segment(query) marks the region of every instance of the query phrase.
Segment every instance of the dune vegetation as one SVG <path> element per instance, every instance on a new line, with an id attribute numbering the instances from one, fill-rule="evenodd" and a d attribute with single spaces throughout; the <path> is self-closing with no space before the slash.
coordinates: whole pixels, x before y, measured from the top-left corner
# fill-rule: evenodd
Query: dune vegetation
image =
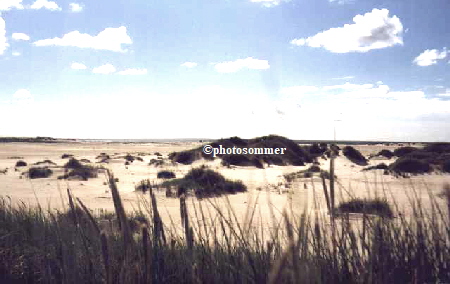
<path id="1" fill-rule="evenodd" d="M 406 218 L 395 204 L 389 204 L 386 199 L 354 199 L 335 205 L 333 158 L 330 162 L 330 180 L 326 180 L 322 172 L 311 169 L 311 174 L 318 173 L 322 179 L 328 214 L 305 212 L 299 216 L 285 208 L 280 218 L 272 220 L 274 226 L 264 230 L 262 224 L 255 223 L 255 204 L 248 204 L 246 224 L 239 223 L 229 201 L 225 209 L 216 206 L 213 199 L 209 199 L 207 211 L 196 198 L 180 195 L 180 208 L 181 224 L 164 223 L 160 216 L 158 204 L 153 187 L 148 187 L 149 201 L 130 215 L 125 212 L 113 174 L 107 170 L 107 180 L 116 213 L 104 214 L 94 213 L 67 189 L 69 207 L 63 212 L 46 210 L 42 207 L 14 206 L 5 198 L 0 198 L 0 283 L 188 283 L 441 283 L 450 282 L 450 186 L 445 187 L 440 197 L 431 196 L 432 212 L 423 210 L 424 206 L 412 187 L 413 196 L 410 202 L 414 212 L 412 218 Z M 186 174 L 183 180 L 210 183 L 223 180 L 203 167 Z M 448 207 L 443 209 L 435 199 L 443 197 Z M 187 202 L 190 198 L 195 206 L 193 211 L 188 212 Z M 350 219 L 350 214 L 359 214 L 358 223 Z M 69 164 L 78 167 L 74 161 Z"/>

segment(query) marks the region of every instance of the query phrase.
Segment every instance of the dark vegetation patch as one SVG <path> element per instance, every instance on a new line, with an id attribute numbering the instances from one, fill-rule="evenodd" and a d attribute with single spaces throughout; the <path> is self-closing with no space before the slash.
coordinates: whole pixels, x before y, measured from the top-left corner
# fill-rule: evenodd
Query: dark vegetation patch
<path id="1" fill-rule="evenodd" d="M 0 137 L 0 143 L 20 142 L 33 143 L 56 143 L 60 140 L 50 137 L 43 137 L 37 136 L 39 137 Z"/>
<path id="2" fill-rule="evenodd" d="M 309 147 L 302 147 L 295 142 L 287 138 L 275 135 L 270 135 L 251 139 L 242 139 L 238 137 L 234 137 L 218 140 L 209 144 L 214 148 L 221 147 L 225 149 L 236 148 L 286 148 L 283 154 L 277 154 L 268 152 L 264 153 L 244 154 L 221 154 L 215 155 L 223 160 L 223 164 L 228 166 L 232 165 L 239 166 L 255 166 L 261 168 L 266 164 L 271 165 L 278 165 L 283 166 L 287 165 L 302 166 L 313 161 L 313 157 L 310 153 Z M 175 162 L 183 164 L 191 164 L 195 161 L 203 158 L 207 160 L 213 160 L 212 155 L 208 155 L 203 152 L 203 146 L 191 150 L 169 153 L 169 159 Z"/>
<path id="3" fill-rule="evenodd" d="M 81 168 L 84 166 L 81 163 L 81 162 L 74 158 L 71 158 L 64 166 L 64 168 L 68 169 L 72 169 Z"/>
<path id="4" fill-rule="evenodd" d="M 423 150 L 430 152 L 438 153 L 441 154 L 446 153 L 450 153 L 450 143 L 432 143 L 427 145 L 426 145 Z"/>
<path id="5" fill-rule="evenodd" d="M 80 159 L 80 162 L 86 163 L 90 163 L 92 162 L 88 159 Z"/>
<path id="6" fill-rule="evenodd" d="M 322 156 L 328 149 L 328 147 L 326 143 L 314 143 L 310 146 L 307 146 L 308 149 L 311 156 L 315 157 Z"/>
<path id="7" fill-rule="evenodd" d="M 448 172 L 448 164 L 450 160 L 450 143 L 432 143 L 427 145 L 422 149 L 414 147 L 402 147 L 395 150 L 394 154 L 399 157 L 394 163 L 389 166 L 389 171 L 396 174 L 401 173 L 406 173 L 419 174 L 428 173 L 435 170 L 437 171 Z"/>
<path id="8" fill-rule="evenodd" d="M 138 156 L 134 156 L 130 154 L 126 154 L 128 155 L 124 156 L 124 158 L 126 161 L 131 163 L 135 161 L 136 160 L 143 162 L 144 161 L 142 157 Z"/>
<path id="9" fill-rule="evenodd" d="M 98 175 L 98 168 L 91 166 L 82 164 L 81 162 L 76 159 L 72 158 L 64 165 L 65 170 L 66 168 L 66 172 L 65 174 L 58 177 L 58 179 L 80 179 L 85 181 L 89 179 L 90 178 L 96 178 Z"/>
<path id="10" fill-rule="evenodd" d="M 380 164 L 374 166 L 370 166 L 363 169 L 361 170 L 363 171 L 374 170 L 378 169 L 387 170 L 389 166 L 384 163 L 380 163 Z"/>
<path id="11" fill-rule="evenodd" d="M 393 154 L 398 157 L 401 157 L 412 152 L 419 150 L 419 148 L 415 147 L 407 146 L 402 147 L 398 148 L 393 151 Z"/>
<path id="12" fill-rule="evenodd" d="M 100 160 L 106 159 L 110 159 L 110 156 L 107 154 L 103 152 L 99 154 L 96 158 L 97 159 L 102 159 Z"/>
<path id="13" fill-rule="evenodd" d="M 393 164 L 389 165 L 389 170 L 396 173 L 406 173 L 421 174 L 426 173 L 431 171 L 431 168 L 429 163 L 415 158 L 405 157 L 397 159 Z"/>
<path id="14" fill-rule="evenodd" d="M 34 165 L 38 165 L 45 164 L 56 166 L 56 162 L 55 164 L 52 160 L 47 159 L 45 160 L 34 163 Z"/>
<path id="15" fill-rule="evenodd" d="M 174 172 L 172 171 L 162 170 L 164 171 L 159 171 L 157 174 L 157 178 L 164 179 L 171 179 L 176 178 L 176 176 Z"/>
<path id="16" fill-rule="evenodd" d="M 394 155 L 395 154 L 391 151 L 386 149 L 384 149 L 382 150 L 373 156 L 371 157 L 375 157 L 380 156 L 384 157 L 388 159 L 391 159 Z"/>
<path id="17" fill-rule="evenodd" d="M 393 211 L 387 200 L 378 198 L 374 199 L 364 199 L 357 198 L 346 202 L 340 203 L 338 208 L 338 212 L 343 213 L 362 213 L 378 215 L 384 217 L 393 218 Z"/>
<path id="18" fill-rule="evenodd" d="M 343 155 L 345 156 L 351 161 L 356 164 L 361 166 L 365 166 L 368 164 L 366 158 L 357 150 L 351 146 L 345 146 L 343 150 Z"/>
<path id="19" fill-rule="evenodd" d="M 71 154 L 66 154 L 66 153 L 62 155 L 61 158 L 62 159 L 72 158 L 75 157 Z"/>
<path id="20" fill-rule="evenodd" d="M 193 193 L 197 197 L 201 198 L 219 196 L 223 194 L 233 194 L 247 191 L 247 187 L 240 180 L 234 181 L 227 179 L 219 173 L 212 170 L 204 166 L 191 169 L 182 179 L 173 179 L 169 181 L 165 181 L 162 185 L 163 187 L 174 186 L 178 188 L 178 196 L 184 193 L 189 194 Z"/>
<path id="21" fill-rule="evenodd" d="M 264 167 L 260 161 L 256 158 L 254 157 L 250 158 L 246 155 L 233 154 L 229 155 L 223 155 L 222 158 L 222 165 L 227 166 L 235 165 L 236 166 L 254 166 L 258 168 L 264 168 Z M 279 161 L 274 161 L 274 164 L 278 165 L 282 164 L 282 162 L 280 158 Z"/>
<path id="22" fill-rule="evenodd" d="M 446 160 L 443 164 L 443 171 L 449 173 L 450 173 L 450 159 Z"/>
<path id="23" fill-rule="evenodd" d="M 45 178 L 50 177 L 53 173 L 54 172 L 50 169 L 46 167 L 33 167 L 28 170 L 28 176 L 30 179 Z"/>
<path id="24" fill-rule="evenodd" d="M 24 159 L 24 157 L 22 156 L 10 156 L 6 158 L 8 159 L 12 159 L 16 160 L 20 159 Z"/>
<path id="25" fill-rule="evenodd" d="M 165 164 L 163 160 L 161 159 L 151 159 L 149 163 L 149 165 L 152 165 L 156 167 L 160 167 L 164 165 Z"/>
<path id="26" fill-rule="evenodd" d="M 140 181 L 135 187 L 135 191 L 142 191 L 144 193 L 149 190 L 151 189 L 155 189 L 158 187 L 153 183 L 151 183 L 149 179 L 147 179 Z"/>
<path id="27" fill-rule="evenodd" d="M 154 152 L 154 155 L 160 157 L 164 156 L 162 154 L 158 152 Z"/>
<path id="28" fill-rule="evenodd" d="M 16 162 L 15 167 L 22 167 L 27 166 L 27 163 L 25 162 L 26 161 L 20 160 Z"/>
<path id="29" fill-rule="evenodd" d="M 186 165 L 191 164 L 202 157 L 202 154 L 196 149 L 197 150 L 192 150 L 177 152 L 173 152 L 169 154 L 168 158 L 174 162 L 180 163 Z M 205 156 L 205 158 L 210 156 Z"/>
<path id="30" fill-rule="evenodd" d="M 319 174 L 320 177 L 324 177 L 326 179 L 330 179 L 330 173 L 326 170 L 321 169 L 319 166 L 315 165 L 311 165 L 310 167 L 304 170 L 302 170 L 290 173 L 283 175 L 283 176 L 288 183 L 295 181 L 296 179 L 305 178 L 310 178 L 314 176 L 314 174 Z M 335 179 L 337 179 L 337 177 L 335 174 Z"/>

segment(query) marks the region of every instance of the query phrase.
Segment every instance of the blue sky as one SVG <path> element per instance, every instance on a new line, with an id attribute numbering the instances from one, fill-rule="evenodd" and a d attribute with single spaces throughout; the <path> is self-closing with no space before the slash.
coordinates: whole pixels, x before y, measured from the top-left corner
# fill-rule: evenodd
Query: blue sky
<path id="1" fill-rule="evenodd" d="M 317 0 L 313 1 L 284 0 L 103 1 L 0 0 L 0 136 L 50 136 L 64 138 L 183 138 L 200 137 L 217 138 L 237 135 L 248 138 L 260 135 L 277 134 L 296 139 L 332 139 L 335 125 L 338 140 L 450 141 L 450 50 L 450 2 L 446 0 L 410 1 Z"/>

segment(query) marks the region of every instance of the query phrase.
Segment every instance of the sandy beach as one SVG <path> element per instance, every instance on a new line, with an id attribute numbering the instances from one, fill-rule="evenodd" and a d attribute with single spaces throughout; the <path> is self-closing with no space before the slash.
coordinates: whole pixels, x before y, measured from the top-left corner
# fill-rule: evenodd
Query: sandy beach
<path id="1" fill-rule="evenodd" d="M 157 179 L 157 172 L 163 169 L 173 171 L 178 178 L 183 176 L 191 169 L 204 164 L 231 180 L 242 180 L 249 191 L 228 196 L 234 210 L 243 218 L 250 204 L 258 197 L 258 207 L 263 224 L 270 219 L 268 207 L 269 202 L 275 207 L 278 214 L 292 205 L 293 211 L 299 213 L 314 210 L 317 204 L 321 212 L 326 213 L 326 208 L 321 179 L 317 176 L 297 180 L 287 187 L 283 175 L 305 169 L 309 166 L 270 166 L 263 169 L 236 166 L 228 167 L 222 166 L 219 158 L 213 161 L 199 160 L 190 165 L 172 163 L 167 157 L 171 152 L 191 149 L 203 145 L 194 142 L 149 143 L 128 143 L 74 142 L 70 143 L 5 143 L 0 146 L 0 169 L 8 169 L 6 173 L 0 175 L 1 195 L 10 198 L 13 203 L 22 202 L 35 206 L 38 202 L 44 208 L 61 210 L 68 207 L 66 189 L 70 188 L 74 196 L 79 198 L 92 210 L 104 210 L 113 211 L 114 207 L 104 172 L 100 171 L 98 177 L 87 180 L 61 180 L 56 178 L 64 173 L 63 165 L 69 160 L 61 158 L 63 154 L 71 154 L 77 159 L 88 159 L 91 165 L 100 165 L 111 170 L 118 180 L 117 184 L 126 210 L 133 211 L 142 206 L 142 199 L 148 200 L 149 196 L 134 189 L 143 180 L 148 179 L 155 183 L 161 183 L 162 179 Z M 436 173 L 400 178 L 389 175 L 383 175 L 383 170 L 360 171 L 365 167 L 356 165 L 341 154 L 335 161 L 335 171 L 337 178 L 336 205 L 353 197 L 386 197 L 391 204 L 396 203 L 404 214 L 408 216 L 412 214 L 409 198 L 414 195 L 413 187 L 426 208 L 430 208 L 429 194 L 436 196 L 441 193 L 444 183 L 450 182 L 450 174 Z M 163 189 L 155 192 L 163 220 L 169 223 L 169 214 L 176 224 L 180 218 L 178 198 L 167 198 Z M 56 165 L 48 165 L 54 172 L 49 178 L 30 179 L 23 175 L 33 163 L 46 160 L 52 160 Z M 389 146 L 381 145 L 359 145 L 354 147 L 366 156 L 376 153 L 383 149 L 393 150 L 399 146 L 394 144 Z M 149 164 L 149 160 L 157 158 L 156 152 L 160 153 L 166 164 L 160 168 Z M 128 154 L 139 156 L 143 161 L 136 160 L 126 166 L 124 156 Z M 108 163 L 99 163 L 97 157 L 101 152 L 112 156 Z M 369 166 L 383 162 L 390 163 L 394 161 L 378 157 L 369 160 Z M 329 169 L 329 160 L 319 159 L 321 169 Z M 25 167 L 15 167 L 17 160 L 23 160 L 29 165 Z M 209 199 L 220 204 L 225 204 L 224 197 Z M 444 205 L 443 198 L 435 198 Z M 193 206 L 188 198 L 188 207 Z M 208 204 L 206 199 L 200 202 Z"/>

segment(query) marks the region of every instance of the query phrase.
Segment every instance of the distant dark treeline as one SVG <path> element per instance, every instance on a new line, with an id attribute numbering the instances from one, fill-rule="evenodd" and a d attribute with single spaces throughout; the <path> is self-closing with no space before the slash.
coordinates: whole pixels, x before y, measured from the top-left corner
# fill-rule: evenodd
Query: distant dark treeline
<path id="1" fill-rule="evenodd" d="M 0 143 L 16 142 L 20 142 L 39 143 L 55 143 L 59 142 L 59 140 L 51 137 L 41 137 L 37 136 L 39 137 L 0 137 Z"/>

